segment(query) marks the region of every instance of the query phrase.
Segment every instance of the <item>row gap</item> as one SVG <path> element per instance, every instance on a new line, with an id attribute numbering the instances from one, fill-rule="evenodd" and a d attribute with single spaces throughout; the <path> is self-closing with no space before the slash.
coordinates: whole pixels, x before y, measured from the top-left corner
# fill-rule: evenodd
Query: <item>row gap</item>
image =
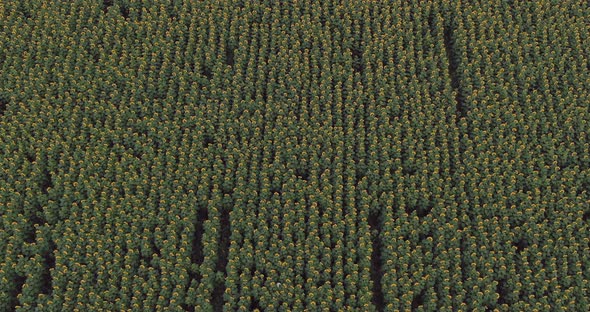
<path id="1" fill-rule="evenodd" d="M 261 307 L 259 299 L 255 298 L 252 298 L 250 303 L 249 310 L 250 311 L 254 311 L 258 310 L 259 311 L 263 311 L 263 309 Z"/>
<path id="2" fill-rule="evenodd" d="M 513 303 L 509 298 L 509 294 L 511 293 L 511 290 L 505 278 L 504 278 L 497 280 L 496 290 L 495 290 L 499 297 L 496 302 L 497 305 L 509 304 L 509 305 Z"/>
<path id="3" fill-rule="evenodd" d="M 374 210 L 370 211 L 368 220 L 372 246 L 371 263 L 370 272 L 372 283 L 372 302 L 377 311 L 384 311 L 385 305 L 384 294 L 382 288 L 382 277 L 383 273 L 382 262 L 382 245 L 380 236 L 381 234 L 382 220 L 381 212 L 378 208 Z"/>
<path id="4" fill-rule="evenodd" d="M 448 61 L 448 72 L 451 82 L 451 86 L 455 93 L 455 106 L 456 120 L 458 124 L 460 119 L 466 116 L 466 108 L 464 96 L 460 83 L 460 76 L 458 72 L 460 65 L 460 54 L 457 50 L 456 39 L 454 32 L 454 25 L 453 16 L 451 16 L 449 23 L 444 24 L 443 35 L 443 41 L 446 54 Z"/>
<path id="5" fill-rule="evenodd" d="M 106 13 L 107 13 L 109 7 L 111 7 L 114 3 L 114 1 L 112 0 L 103 0 L 103 12 Z"/>
<path id="6" fill-rule="evenodd" d="M 42 208 L 39 203 L 34 204 L 32 214 L 29 216 L 23 232 L 24 241 L 30 244 L 35 243 L 37 240 L 36 234 L 36 230 L 35 226 L 40 226 L 45 225 L 46 221 L 44 217 L 39 215 L 43 213 Z"/>
<path id="7" fill-rule="evenodd" d="M 9 103 L 8 98 L 4 95 L 0 95 L 0 116 L 2 116 L 4 115 Z"/>
<path id="8" fill-rule="evenodd" d="M 355 46 L 351 49 L 352 55 L 353 69 L 355 73 L 358 73 L 362 75 L 363 71 L 363 61 L 361 48 L 359 46 Z"/>
<path id="9" fill-rule="evenodd" d="M 129 8 L 125 5 L 124 5 L 120 3 L 118 4 L 119 8 L 119 13 L 126 19 L 128 19 L 130 15 L 129 12 Z M 109 8 L 110 8 L 115 4 L 113 0 L 103 0 L 102 9 L 103 13 L 107 15 Z"/>
<path id="10" fill-rule="evenodd" d="M 211 145 L 215 143 L 215 140 L 213 136 L 208 134 L 205 134 L 203 137 L 203 148 L 207 148 L 211 146 Z"/>
<path id="11" fill-rule="evenodd" d="M 18 296 L 18 295 L 22 293 L 22 290 L 24 285 L 26 281 L 26 277 L 21 275 L 16 274 L 12 279 L 12 287 L 8 289 L 10 290 L 8 291 L 9 297 L 8 295 L 10 302 L 8 311 L 15 311 L 18 309 L 16 309 L 19 303 Z"/>
<path id="12" fill-rule="evenodd" d="M 424 305 L 426 292 L 426 289 L 424 288 L 419 293 L 414 296 L 411 303 L 411 307 L 412 311 L 414 311 L 418 310 L 419 307 Z"/>
<path id="13" fill-rule="evenodd" d="M 221 281 L 217 279 L 212 293 L 212 303 L 214 311 L 223 311 L 224 300 L 223 296 L 225 291 L 225 279 L 227 276 L 227 266 L 229 258 L 229 252 L 231 231 L 230 218 L 230 211 L 231 207 L 222 207 L 220 218 L 220 232 L 217 255 L 216 270 L 218 272 L 222 272 L 224 277 Z"/>
<path id="14" fill-rule="evenodd" d="M 55 243 L 52 239 L 48 242 L 50 247 L 42 253 L 42 257 L 44 262 L 43 265 L 44 269 L 41 273 L 41 293 L 51 297 L 53 288 L 52 287 L 53 282 L 52 281 L 51 270 L 55 268 L 56 261 L 55 254 L 56 247 Z"/>
<path id="15" fill-rule="evenodd" d="M 310 174 L 309 169 L 305 168 L 297 168 L 295 172 L 296 176 L 300 179 L 306 181 L 308 181 Z"/>
<path id="16" fill-rule="evenodd" d="M 197 214 L 197 220 L 194 226 L 194 231 L 193 238 L 191 244 L 192 249 L 191 254 L 191 263 L 197 264 L 197 266 L 201 265 L 204 259 L 203 250 L 203 242 L 202 240 L 204 232 L 204 224 L 208 219 L 208 209 L 198 209 Z M 194 271 L 192 274 L 196 274 Z"/>
<path id="17" fill-rule="evenodd" d="M 515 242 L 513 242 L 513 246 L 516 247 L 518 253 L 521 253 L 524 249 L 528 248 L 530 244 L 529 243 L 526 239 L 522 238 Z"/>
<path id="18" fill-rule="evenodd" d="M 226 64 L 233 67 L 235 62 L 235 51 L 234 53 L 235 48 L 232 46 L 227 46 L 225 52 L 225 60 Z"/>
<path id="19" fill-rule="evenodd" d="M 213 75 L 212 70 L 209 66 L 202 66 L 201 69 L 201 74 L 207 78 L 208 80 L 212 79 Z"/>
<path id="20" fill-rule="evenodd" d="M 410 216 L 412 212 L 416 212 L 416 214 L 419 218 L 423 218 L 427 216 L 432 212 L 433 206 L 430 204 L 418 204 L 414 207 L 408 206 L 406 206 L 406 213 Z"/>
<path id="21" fill-rule="evenodd" d="M 51 188 L 53 187 L 53 183 L 52 179 L 51 174 L 47 168 L 43 168 L 41 174 L 41 180 L 39 184 L 42 193 L 46 195 Z"/>

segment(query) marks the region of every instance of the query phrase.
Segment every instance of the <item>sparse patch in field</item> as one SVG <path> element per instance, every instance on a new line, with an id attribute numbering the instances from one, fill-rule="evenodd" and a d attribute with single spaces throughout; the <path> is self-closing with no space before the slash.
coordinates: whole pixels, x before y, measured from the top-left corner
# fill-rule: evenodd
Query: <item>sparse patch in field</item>
<path id="1" fill-rule="evenodd" d="M 525 239 L 523 238 L 513 243 L 513 246 L 516 247 L 518 253 L 522 252 L 525 249 L 529 247 L 529 242 Z"/>
<path id="2" fill-rule="evenodd" d="M 270 194 L 273 195 L 281 196 L 282 192 L 281 188 L 277 186 L 271 186 L 270 190 Z"/>
<path id="3" fill-rule="evenodd" d="M 417 310 L 418 308 L 424 304 L 426 291 L 427 290 L 423 289 L 419 293 L 414 296 L 412 300 L 411 307 L 413 311 Z"/>
<path id="4" fill-rule="evenodd" d="M 194 312 L 195 310 L 195 306 L 191 304 L 192 305 L 186 304 L 181 304 L 181 308 L 185 311 L 190 312 Z"/>
<path id="5" fill-rule="evenodd" d="M 211 145 L 215 143 L 214 137 L 210 135 L 206 134 L 203 137 L 203 147 L 206 148 L 210 147 Z"/>
<path id="6" fill-rule="evenodd" d="M 505 279 L 500 279 L 497 283 L 496 288 L 496 292 L 499 296 L 498 300 L 497 298 L 497 303 L 500 305 L 506 303 L 506 296 L 508 292 L 507 290 L 506 281 Z"/>
<path id="7" fill-rule="evenodd" d="M 230 46 L 227 46 L 225 52 L 225 61 L 227 65 L 232 66 L 234 65 L 235 61 L 234 48 Z"/>
<path id="8" fill-rule="evenodd" d="M 262 308 L 261 308 L 259 299 L 255 298 L 252 298 L 250 304 L 249 311 L 254 311 L 259 310 L 257 311 L 262 311 Z"/>
<path id="9" fill-rule="evenodd" d="M 41 175 L 41 179 L 39 185 L 43 194 L 48 194 L 48 190 L 53 187 L 53 183 L 52 179 L 51 174 L 47 168 L 43 168 Z"/>
<path id="10" fill-rule="evenodd" d="M 416 208 L 416 212 L 419 218 L 423 218 L 430 214 L 433 208 L 432 205 L 421 205 Z"/>
<path id="11" fill-rule="evenodd" d="M 419 168 L 415 158 L 410 157 L 410 151 L 411 150 L 405 149 L 403 150 L 402 151 L 401 160 L 402 174 L 409 176 L 415 175 L 418 171 Z"/>
<path id="12" fill-rule="evenodd" d="M 130 18 L 129 17 L 129 8 L 126 6 L 121 6 L 120 4 L 120 12 L 122 16 L 126 19 Z"/>
<path id="13" fill-rule="evenodd" d="M 362 73 L 363 69 L 363 63 L 362 52 L 361 47 L 357 46 L 355 46 L 351 49 L 352 55 L 353 69 L 355 73 L 363 74 Z"/>
<path id="14" fill-rule="evenodd" d="M 296 176 L 300 179 L 307 181 L 308 181 L 309 177 L 310 174 L 308 169 L 302 168 L 297 168 L 296 171 Z"/>
<path id="15" fill-rule="evenodd" d="M 33 153 L 29 152 L 25 152 L 25 158 L 31 163 L 35 162 L 36 160 L 36 155 Z"/>
<path id="16" fill-rule="evenodd" d="M 17 2 L 19 3 L 19 7 L 18 8 L 23 17 L 25 17 L 25 19 L 27 19 L 31 18 L 31 10 L 24 5 L 28 2 L 24 1 L 20 1 L 22 2 Z"/>
<path id="17" fill-rule="evenodd" d="M 429 215 L 433 209 L 433 205 L 425 200 L 422 201 L 424 202 L 419 202 L 414 205 L 407 205 L 405 209 L 407 214 L 411 216 L 412 212 L 416 212 L 416 214 L 419 218 L 423 218 Z"/>
<path id="18" fill-rule="evenodd" d="M 262 99 L 262 101 L 266 103 L 268 100 L 268 91 L 266 86 L 263 86 L 261 91 L 258 91 Z"/>
<path id="19" fill-rule="evenodd" d="M 102 9 L 105 14 L 108 12 L 109 7 L 110 7 L 114 4 L 113 0 L 103 0 L 103 4 Z"/>
<path id="20" fill-rule="evenodd" d="M 201 74 L 209 80 L 212 79 L 213 74 L 211 68 L 208 66 L 202 66 L 201 70 Z"/>
<path id="21" fill-rule="evenodd" d="M 576 193 L 576 195 L 581 196 L 586 196 L 586 195 L 590 189 L 590 177 L 584 177 L 577 188 Z"/>
<path id="22" fill-rule="evenodd" d="M 119 2 L 118 4 L 117 4 L 119 8 L 119 13 L 126 19 L 130 18 L 129 17 L 129 8 L 125 5 Z M 104 14 L 108 13 L 109 8 L 110 8 L 115 5 L 115 4 L 114 0 L 103 0 L 103 2 L 102 9 Z"/>
<path id="23" fill-rule="evenodd" d="M 8 106 L 9 100 L 8 102 L 8 98 L 4 95 L 1 95 L 0 93 L 0 116 L 3 116 Z"/>
<path id="24" fill-rule="evenodd" d="M 497 305 L 510 304 L 515 303 L 510 299 L 510 295 L 512 291 L 509 286 L 506 279 L 499 279 L 496 286 L 496 293 L 500 296 L 497 300 Z"/>
<path id="25" fill-rule="evenodd" d="M 412 164 L 409 164 L 404 166 L 403 165 L 402 172 L 405 176 L 406 175 L 410 176 L 415 175 L 417 170 L 416 166 Z"/>

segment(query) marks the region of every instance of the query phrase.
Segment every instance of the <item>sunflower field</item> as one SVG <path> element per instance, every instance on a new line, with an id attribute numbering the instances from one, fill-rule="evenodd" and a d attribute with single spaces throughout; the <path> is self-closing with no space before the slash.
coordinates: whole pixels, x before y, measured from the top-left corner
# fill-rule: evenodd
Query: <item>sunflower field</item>
<path id="1" fill-rule="evenodd" d="M 590 4 L 580 0 L 321 0 L 194 0 L 17 0 L 0 2 L 0 311 L 590 311 Z"/>

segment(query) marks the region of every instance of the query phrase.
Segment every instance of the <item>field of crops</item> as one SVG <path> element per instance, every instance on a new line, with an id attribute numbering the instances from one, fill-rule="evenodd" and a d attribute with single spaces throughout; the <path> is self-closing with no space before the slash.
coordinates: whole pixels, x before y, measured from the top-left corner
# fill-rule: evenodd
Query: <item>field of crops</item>
<path id="1" fill-rule="evenodd" d="M 590 4 L 581 0 L 339 0 L 312 1 L 184 0 L 21 0 L 0 2 L 0 311 L 590 311 Z"/>

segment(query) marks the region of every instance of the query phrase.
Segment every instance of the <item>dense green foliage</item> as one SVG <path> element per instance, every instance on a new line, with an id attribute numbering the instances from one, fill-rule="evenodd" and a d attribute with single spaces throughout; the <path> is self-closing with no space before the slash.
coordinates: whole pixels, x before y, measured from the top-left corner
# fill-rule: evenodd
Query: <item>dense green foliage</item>
<path id="1" fill-rule="evenodd" d="M 0 311 L 514 311 L 590 311 L 590 8 L 585 0 L 423 1 L 298 0 L 282 1 L 78 0 L 62 1 L 24 0 L 0 2 Z"/>

